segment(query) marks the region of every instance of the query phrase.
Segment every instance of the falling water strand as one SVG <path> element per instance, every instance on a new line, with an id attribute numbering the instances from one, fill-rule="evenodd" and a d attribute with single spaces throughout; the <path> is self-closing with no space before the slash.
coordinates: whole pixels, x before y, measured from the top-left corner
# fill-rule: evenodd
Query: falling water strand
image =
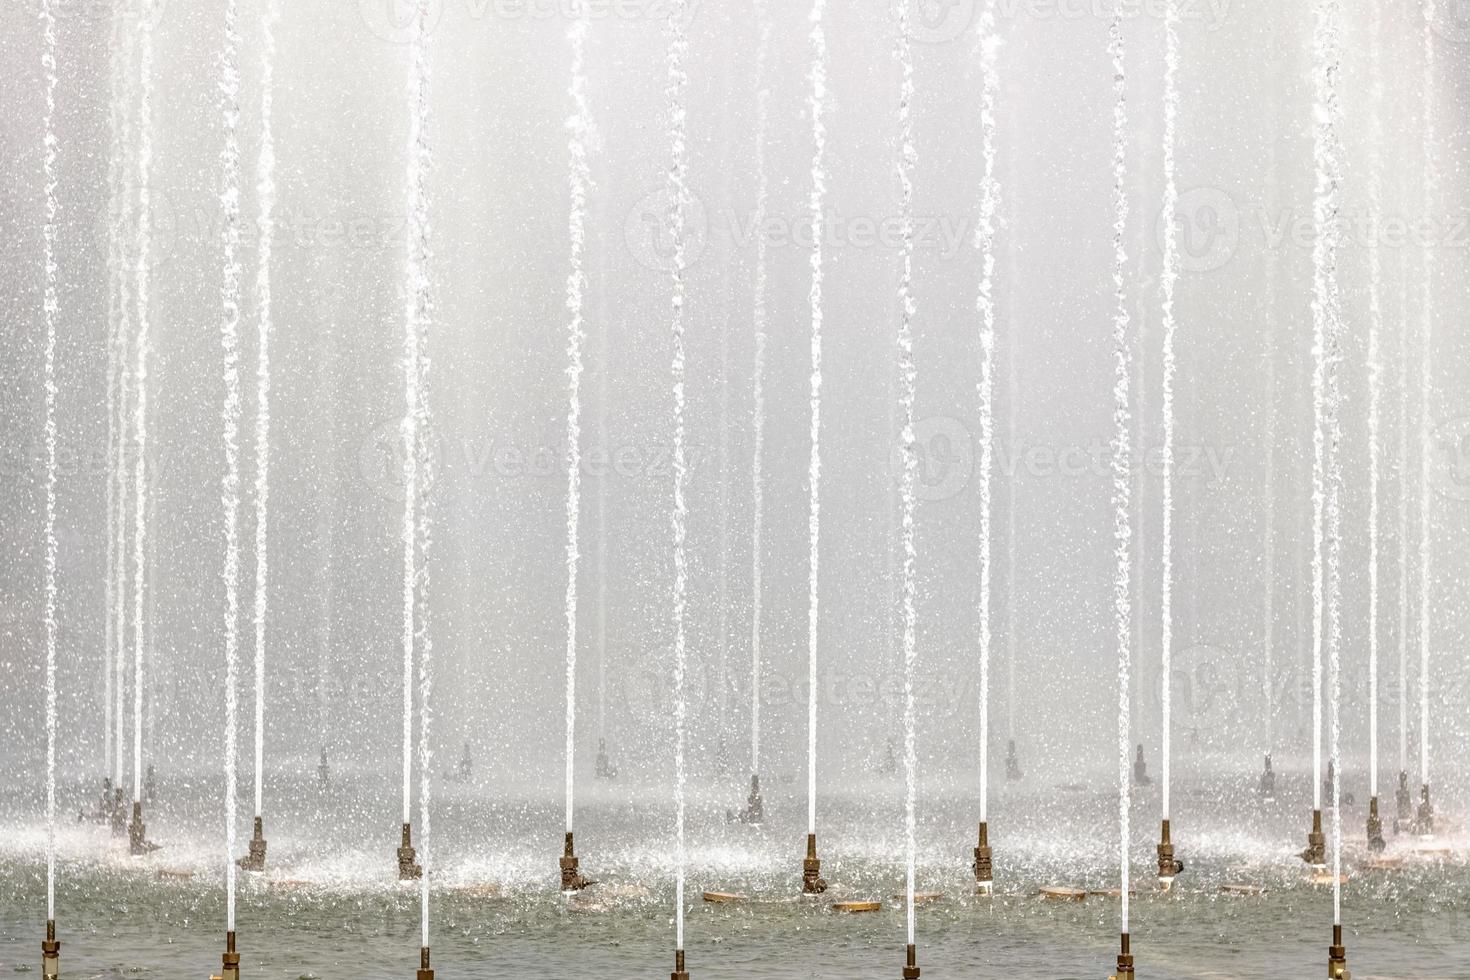
<path id="1" fill-rule="evenodd" d="M 1408 671 L 1410 617 L 1410 528 L 1409 519 L 1411 486 L 1409 429 L 1410 413 L 1410 361 L 1413 348 L 1408 329 L 1409 310 L 1408 265 L 1406 250 L 1400 250 L 1398 257 L 1400 287 L 1398 299 L 1397 421 L 1397 485 L 1398 597 L 1397 649 L 1398 657 L 1398 772 L 1408 774 L 1409 730 L 1409 700 Z M 1406 200 L 1406 180 L 1401 171 L 1399 185 L 1402 199 Z"/>
<path id="2" fill-rule="evenodd" d="M 589 26 L 584 7 L 568 33 L 572 51 L 569 92 L 573 110 L 566 123 L 568 134 L 570 208 L 568 222 L 570 248 L 568 276 L 566 282 L 566 305 L 569 315 L 567 333 L 567 383 L 566 460 L 567 474 L 565 563 L 567 578 L 564 602 L 566 632 L 565 725 L 565 803 L 566 831 L 572 833 L 574 814 L 574 772 L 575 748 L 578 572 L 581 477 L 581 381 L 583 370 L 582 346 L 584 330 L 583 309 L 586 280 L 584 264 L 589 173 L 586 145 L 589 111 L 586 95 L 585 50 Z"/>
<path id="3" fill-rule="evenodd" d="M 144 624 L 146 573 L 147 487 L 147 461 L 148 366 L 150 347 L 151 206 L 153 51 L 150 6 L 160 0 L 143 0 L 138 21 L 138 69 L 139 83 L 137 133 L 138 156 L 136 166 L 137 194 L 136 234 L 134 264 L 134 294 L 137 337 L 134 345 L 133 454 L 133 659 L 133 802 L 142 801 L 143 662 L 146 632 Z"/>
<path id="4" fill-rule="evenodd" d="M 755 163 L 757 186 L 754 220 L 755 236 L 755 260 L 752 320 L 755 347 L 753 371 L 752 526 L 751 552 L 752 568 L 751 667 L 751 774 L 758 775 L 760 758 L 760 697 L 763 582 L 764 483 L 763 464 L 765 429 L 766 292 L 768 283 L 767 237 L 758 230 L 764 227 L 768 208 L 769 184 L 766 149 L 770 94 L 766 75 L 773 27 L 767 0 L 756 0 L 755 7 L 759 36 L 756 64 L 756 138 Z"/>
<path id="5" fill-rule="evenodd" d="M 254 530 L 255 570 L 253 613 L 255 665 L 254 690 L 254 815 L 262 815 L 264 767 L 265 658 L 267 613 L 270 401 L 270 343 L 272 328 L 271 262 L 274 231 L 275 157 L 273 130 L 275 28 L 279 18 L 279 0 L 268 0 L 262 26 L 260 144 L 258 158 L 257 200 L 259 209 L 256 289 L 258 308 L 255 444 Z"/>
<path id="6" fill-rule="evenodd" d="M 1369 391 L 1368 422 L 1369 458 L 1369 635 L 1369 766 L 1370 798 L 1376 800 L 1379 794 L 1380 594 L 1381 431 L 1382 391 L 1381 334 L 1383 322 L 1382 285 L 1382 258 L 1379 248 L 1369 248 L 1369 309 L 1367 369 Z M 1382 215 L 1383 127 L 1384 84 L 1382 76 L 1382 0 L 1373 0 L 1372 11 L 1374 28 L 1370 40 L 1370 60 L 1373 67 L 1370 118 L 1372 154 L 1369 188 L 1369 214 Z"/>
<path id="7" fill-rule="evenodd" d="M 1341 313 L 1338 272 L 1340 186 L 1342 177 L 1341 150 L 1337 128 L 1341 111 L 1337 83 L 1339 72 L 1339 0 L 1318 0 L 1315 10 L 1314 53 L 1315 80 L 1314 125 L 1315 184 L 1312 310 L 1315 336 L 1319 339 L 1318 370 L 1322 372 L 1321 426 L 1325 440 L 1325 588 L 1330 711 L 1330 756 L 1334 772 L 1340 773 L 1340 683 L 1342 634 L 1341 515 L 1342 483 L 1339 364 L 1341 360 Z M 1334 779 L 1331 800 L 1334 924 L 1341 924 L 1341 844 L 1340 779 Z"/>
<path id="8" fill-rule="evenodd" d="M 222 345 L 225 392 L 221 418 L 225 469 L 221 485 L 225 539 L 223 578 L 225 593 L 224 647 L 226 668 L 225 689 L 225 848 L 228 932 L 235 929 L 237 740 L 240 553 L 239 530 L 240 492 L 239 433 L 241 410 L 239 335 L 241 290 L 240 227 L 239 66 L 239 46 L 236 0 L 226 0 L 224 15 L 224 48 L 220 62 L 221 119 L 225 138 L 221 154 L 222 186 L 220 194 L 222 267 L 220 336 Z"/>
<path id="9" fill-rule="evenodd" d="M 896 52 L 900 70 L 900 95 L 897 112 L 899 145 L 896 171 L 900 188 L 901 265 L 897 293 L 899 309 L 898 340 L 903 467 L 900 489 L 902 505 L 902 645 L 904 672 L 905 862 L 907 944 L 915 946 L 916 924 L 915 886 L 917 853 L 916 786 L 917 773 L 915 679 L 917 652 L 916 576 L 917 572 L 915 529 L 918 458 L 915 428 L 916 371 L 914 356 L 913 322 L 916 306 L 912 293 L 914 254 L 914 172 L 917 156 L 913 138 L 912 105 L 915 89 L 908 4 L 898 4 Z"/>
<path id="10" fill-rule="evenodd" d="M 1118 662 L 1118 752 L 1121 906 L 1121 932 L 1129 933 L 1130 895 L 1129 859 L 1131 788 L 1130 776 L 1131 710 L 1131 506 L 1132 464 L 1131 457 L 1130 326 L 1125 279 L 1128 257 L 1124 240 L 1128 224 L 1127 169 L 1128 122 L 1126 95 L 1123 0 L 1118 0 L 1109 32 L 1109 49 L 1112 61 L 1114 94 L 1112 164 L 1113 188 L 1113 281 L 1115 304 L 1113 331 L 1115 373 L 1112 460 L 1112 499 L 1116 566 L 1113 587 L 1113 605 Z"/>
<path id="11" fill-rule="evenodd" d="M 997 102 L 999 90 L 998 56 L 1000 40 L 996 33 L 995 0 L 986 0 L 979 23 L 979 38 L 982 79 L 981 122 L 982 153 L 984 161 L 976 242 L 981 258 L 981 275 L 977 299 L 980 333 L 981 359 L 978 392 L 980 419 L 979 491 L 980 495 L 979 590 L 978 606 L 980 677 L 980 822 L 988 822 L 990 718 L 990 673 L 993 633 L 992 620 L 992 568 L 994 421 L 994 373 L 996 330 L 996 306 L 994 297 L 996 218 L 999 202 L 999 189 L 996 177 Z"/>
<path id="12" fill-rule="evenodd" d="M 671 608 L 674 631 L 673 677 L 675 745 L 675 802 L 676 950 L 684 949 L 684 903 L 686 868 L 685 816 L 687 711 L 685 684 L 686 661 L 687 529 L 685 422 L 685 368 L 686 218 L 690 205 L 686 140 L 687 112 L 684 99 L 688 42 L 685 25 L 687 0 L 674 0 L 668 20 L 666 97 L 668 101 L 670 162 L 668 173 L 672 253 L 670 262 L 673 420 L 673 505 L 671 524 L 675 575 Z"/>
<path id="13" fill-rule="evenodd" d="M 809 295 L 810 325 L 810 452 L 808 473 L 809 493 L 808 531 L 809 537 L 808 617 L 808 834 L 816 833 L 816 743 L 818 679 L 820 491 L 821 456 L 820 449 L 821 388 L 822 384 L 823 264 L 822 218 L 827 186 L 825 163 L 826 139 L 825 109 L 826 101 L 826 39 L 824 26 L 825 0 L 812 0 L 809 41 L 811 57 L 809 107 L 811 115 L 813 150 L 811 169 L 812 186 L 808 200 L 813 242 L 810 258 L 811 281 Z"/>
<path id="14" fill-rule="evenodd" d="M 46 812 L 47 920 L 55 920 L 56 829 L 57 653 L 57 568 L 58 548 L 56 534 L 57 498 L 57 398 L 56 367 L 57 317 L 59 306 L 56 252 L 58 202 L 56 167 L 59 143 L 55 130 L 57 71 L 57 40 L 55 16 L 50 0 L 42 0 L 41 17 L 43 36 L 42 64 L 45 77 L 45 95 L 43 175 L 45 196 L 43 309 L 45 322 L 44 385 L 45 412 L 44 433 L 46 457 L 45 563 L 44 582 L 46 741 L 47 776 L 46 789 Z"/>
<path id="15" fill-rule="evenodd" d="M 1165 10 L 1164 126 L 1163 153 L 1164 188 L 1162 210 L 1166 222 L 1160 278 L 1162 326 L 1162 429 L 1160 609 L 1161 619 L 1160 645 L 1161 653 L 1160 687 L 1162 742 L 1161 780 L 1162 818 L 1169 821 L 1171 813 L 1172 727 L 1173 552 L 1175 411 L 1174 384 L 1177 364 L 1175 350 L 1176 321 L 1175 292 L 1179 274 L 1179 258 L 1176 215 L 1179 197 L 1176 179 L 1175 157 L 1178 98 L 1179 43 L 1178 38 L 1179 0 L 1168 0 Z"/>
<path id="16" fill-rule="evenodd" d="M 1429 243 L 1422 249 L 1420 406 L 1419 609 L 1420 782 L 1427 787 L 1430 783 L 1430 698 L 1432 550 L 1431 526 L 1432 508 L 1432 354 L 1435 324 L 1434 293 L 1435 254 L 1433 244 Z M 1434 32 L 1438 25 L 1437 0 L 1425 0 L 1423 35 L 1423 78 L 1424 118 L 1422 134 L 1423 192 L 1423 214 L 1434 214 L 1434 200 L 1437 178 L 1434 162 L 1434 146 L 1436 139 L 1436 53 Z"/>

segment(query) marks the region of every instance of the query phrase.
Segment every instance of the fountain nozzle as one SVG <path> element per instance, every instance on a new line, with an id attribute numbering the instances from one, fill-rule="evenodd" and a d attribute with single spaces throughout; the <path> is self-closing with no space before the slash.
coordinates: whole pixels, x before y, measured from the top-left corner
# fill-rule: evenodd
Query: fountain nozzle
<path id="1" fill-rule="evenodd" d="M 1329 950 L 1328 980 L 1351 980 L 1351 975 L 1347 968 L 1346 951 L 1343 941 L 1342 925 L 1333 925 L 1333 943 Z"/>
<path id="2" fill-rule="evenodd" d="M 1176 859 L 1174 846 L 1171 839 L 1171 824 L 1169 819 L 1162 820 L 1161 841 L 1157 847 L 1158 863 L 1158 875 L 1162 888 L 1166 891 L 1170 888 L 1174 880 L 1184 869 L 1184 864 Z"/>
<path id="3" fill-rule="evenodd" d="M 420 953 L 420 966 L 416 974 L 416 980 L 434 980 L 434 971 L 431 967 L 430 962 L 430 948 L 427 946 L 422 946 Z"/>
<path id="4" fill-rule="evenodd" d="M 411 823 L 405 822 L 402 826 L 401 844 L 396 852 L 400 880 L 405 881 L 419 879 L 422 875 L 422 867 L 416 863 L 416 851 L 412 844 Z"/>
<path id="5" fill-rule="evenodd" d="M 566 831 L 564 853 L 559 862 L 561 881 L 561 888 L 564 893 L 570 893 L 583 890 L 592 883 L 579 874 L 579 859 L 575 856 L 574 845 L 574 836 L 572 831 Z"/>
<path id="6" fill-rule="evenodd" d="M 326 749 L 324 745 L 320 752 L 319 764 L 317 768 L 319 787 L 324 789 L 330 785 L 330 768 Z"/>
<path id="7" fill-rule="evenodd" d="M 1274 800 L 1276 796 L 1276 775 L 1274 771 L 1272 756 L 1268 753 L 1264 760 L 1264 768 L 1259 783 L 1259 794 L 1263 800 L 1269 802 Z"/>
<path id="8" fill-rule="evenodd" d="M 239 980 L 240 974 L 239 966 L 240 962 L 240 955 L 236 950 L 236 933 L 232 930 L 227 932 L 226 941 L 226 949 L 222 956 L 222 966 L 220 980 Z"/>
<path id="9" fill-rule="evenodd" d="M 111 807 L 111 825 L 112 833 L 115 838 L 126 836 L 128 829 L 128 814 L 126 797 L 121 786 L 114 786 Z"/>
<path id="10" fill-rule="evenodd" d="M 1424 783 L 1421 790 L 1421 802 L 1417 810 L 1415 821 L 1415 830 L 1422 837 L 1434 836 L 1435 828 L 1434 808 L 1431 802 L 1431 792 L 1429 784 Z"/>
<path id="11" fill-rule="evenodd" d="M 1413 817 L 1413 802 L 1408 780 L 1409 776 L 1407 772 L 1401 771 L 1399 775 L 1399 782 L 1396 794 L 1397 813 L 1394 832 L 1398 833 L 1411 824 Z"/>
<path id="12" fill-rule="evenodd" d="M 921 975 L 921 971 L 917 964 L 916 949 L 915 945 L 909 944 L 906 948 L 906 964 L 902 972 L 902 976 L 903 980 L 917 980 Z"/>
<path id="13" fill-rule="evenodd" d="M 689 980 L 689 974 L 686 969 L 685 951 L 681 949 L 675 950 L 675 968 L 671 975 L 671 980 Z"/>
<path id="14" fill-rule="evenodd" d="M 1131 938 L 1129 933 L 1121 933 L 1121 940 L 1120 953 L 1117 958 L 1117 970 L 1112 980 L 1135 980 L 1135 961 L 1131 949 Z"/>
<path id="15" fill-rule="evenodd" d="M 821 862 L 817 855 L 816 833 L 807 834 L 807 845 L 806 856 L 803 862 L 803 875 L 802 894 L 810 896 L 825 893 L 829 884 L 820 876 Z"/>
<path id="16" fill-rule="evenodd" d="M 132 856 L 142 856 L 158 849 L 158 845 L 146 840 L 146 825 L 143 820 L 141 799 L 133 802 L 132 811 L 132 819 L 127 828 L 129 840 L 129 851 Z"/>
<path id="17" fill-rule="evenodd" d="M 1148 767 L 1145 758 L 1143 745 L 1138 744 L 1133 769 L 1133 781 L 1136 786 L 1152 786 L 1153 780 L 1148 771 Z"/>
<path id="18" fill-rule="evenodd" d="M 263 822 L 261 816 L 255 816 L 253 827 L 253 836 L 249 843 L 249 851 L 247 855 L 237 860 L 238 866 L 245 871 L 263 873 L 265 869 L 267 842 L 263 837 Z"/>
<path id="19" fill-rule="evenodd" d="M 48 920 L 46 924 L 46 939 L 42 942 L 43 962 L 43 980 L 58 980 L 59 974 L 59 961 L 60 943 L 56 938 L 56 925 L 54 920 Z"/>
<path id="20" fill-rule="evenodd" d="M 1305 863 L 1315 869 L 1322 869 L 1326 867 L 1326 846 L 1322 820 L 1322 812 L 1319 808 L 1313 811 L 1312 829 L 1308 836 L 1308 845 L 1301 853 L 1301 857 Z"/>
<path id="21" fill-rule="evenodd" d="M 1017 782 L 1023 779 L 1023 773 L 1019 764 L 1015 740 L 1010 740 L 1008 744 L 1006 762 L 1006 779 L 1011 782 Z"/>
<path id="22" fill-rule="evenodd" d="M 1386 841 L 1383 834 L 1383 824 L 1380 814 L 1378 796 L 1374 795 L 1370 800 L 1370 807 L 1367 822 L 1367 840 L 1370 853 L 1382 853 L 1386 848 Z"/>
<path id="23" fill-rule="evenodd" d="M 974 850 L 974 860 L 973 869 L 976 879 L 979 892 L 986 895 L 990 894 L 994 888 L 992 850 L 989 843 L 988 830 L 988 822 L 982 820 L 979 824 L 978 844 Z"/>

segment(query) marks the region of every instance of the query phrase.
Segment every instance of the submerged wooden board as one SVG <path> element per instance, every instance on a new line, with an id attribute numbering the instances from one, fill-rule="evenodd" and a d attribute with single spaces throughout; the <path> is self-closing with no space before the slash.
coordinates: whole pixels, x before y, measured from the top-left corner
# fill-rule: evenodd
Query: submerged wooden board
<path id="1" fill-rule="evenodd" d="M 914 896 L 915 904 L 920 905 L 930 904 L 939 901 L 944 897 L 942 893 L 934 892 L 916 892 Z M 892 901 L 906 903 L 907 899 L 906 894 L 896 894 L 892 896 Z"/>
<path id="2" fill-rule="evenodd" d="M 878 912 L 882 907 L 882 903 L 875 901 L 848 901 L 833 903 L 832 908 L 838 912 L 855 913 Z"/>
<path id="3" fill-rule="evenodd" d="M 1396 870 L 1403 867 L 1404 859 L 1400 856 L 1390 857 L 1376 856 L 1365 859 L 1362 863 L 1363 869 L 1377 871 Z"/>
<path id="4" fill-rule="evenodd" d="M 454 894 L 480 898 L 500 898 L 503 894 L 503 889 L 501 885 L 496 883 L 473 883 L 455 886 L 451 890 Z"/>
<path id="5" fill-rule="evenodd" d="M 1320 886 L 1330 886 L 1334 884 L 1334 876 L 1329 872 L 1317 872 L 1312 875 L 1310 880 L 1312 884 Z M 1341 876 L 1341 883 L 1344 884 L 1348 883 L 1349 877 L 1345 872 Z"/>
<path id="6" fill-rule="evenodd" d="M 195 872 L 190 870 L 161 868 L 156 871 L 157 879 L 164 880 L 186 881 L 191 880 L 195 877 Z"/>
<path id="7" fill-rule="evenodd" d="M 705 902 L 715 904 L 732 904 L 745 902 L 748 899 L 746 895 L 739 893 L 734 893 L 710 891 L 703 892 L 703 898 Z"/>
<path id="8" fill-rule="evenodd" d="M 1251 884 L 1225 884 L 1220 887 L 1221 894 L 1240 897 L 1260 897 L 1266 895 L 1266 890 L 1263 886 Z"/>
<path id="9" fill-rule="evenodd" d="M 1080 902 L 1086 900 L 1087 892 L 1083 890 L 1074 888 L 1057 886 L 1049 886 L 1041 888 L 1040 893 L 1045 899 L 1060 901 L 1071 901 Z"/>

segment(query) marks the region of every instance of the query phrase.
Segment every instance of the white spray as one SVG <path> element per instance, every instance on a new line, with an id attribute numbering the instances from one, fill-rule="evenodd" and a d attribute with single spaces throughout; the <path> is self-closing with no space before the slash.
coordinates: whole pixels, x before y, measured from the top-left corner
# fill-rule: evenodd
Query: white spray
<path id="1" fill-rule="evenodd" d="M 980 449 L 979 472 L 980 514 L 980 565 L 978 606 L 980 674 L 980 822 L 988 822 L 990 727 L 990 672 L 993 636 L 992 615 L 992 570 L 994 422 L 994 373 L 996 330 L 996 306 L 994 297 L 996 218 L 999 202 L 999 188 L 996 176 L 996 105 L 1000 86 L 997 65 L 1000 41 L 996 33 L 995 0 L 986 0 L 979 23 L 979 49 L 982 78 L 981 135 L 984 162 L 976 243 L 981 255 L 981 275 L 976 305 L 979 315 L 981 358 L 978 394 L 980 413 Z"/>
<path id="2" fill-rule="evenodd" d="M 256 281 L 258 312 L 258 339 L 256 383 L 257 411 L 255 426 L 255 573 L 253 611 L 255 664 L 254 747 L 255 782 L 254 816 L 262 816 L 264 767 L 265 658 L 268 596 L 268 537 L 270 397 L 270 343 L 272 328 L 271 264 L 274 230 L 275 182 L 275 156 L 273 130 L 275 28 L 279 18 L 279 0 L 268 0 L 262 26 L 261 85 L 261 130 L 258 163 L 258 259 Z"/>
<path id="3" fill-rule="evenodd" d="M 1162 347 L 1162 436 L 1160 609 L 1162 749 L 1161 797 L 1162 820 L 1170 820 L 1171 808 L 1172 733 L 1173 553 L 1175 411 L 1174 402 L 1174 382 L 1177 365 L 1175 350 L 1176 327 L 1175 292 L 1180 272 L 1176 221 L 1179 198 L 1175 157 L 1178 99 L 1179 42 L 1178 38 L 1179 0 L 1169 0 L 1164 11 L 1165 40 L 1163 165 L 1164 185 L 1162 210 L 1167 224 L 1160 277 L 1163 336 Z"/>
<path id="4" fill-rule="evenodd" d="M 684 20 L 688 0 L 673 0 L 668 20 L 668 35 L 666 97 L 668 101 L 670 161 L 668 173 L 672 251 L 671 264 L 671 310 L 673 422 L 673 508 L 671 520 L 675 574 L 671 611 L 674 629 L 673 683 L 675 734 L 675 825 L 676 909 L 676 950 L 684 950 L 684 902 L 686 871 L 686 748 L 687 728 L 686 675 L 687 531 L 685 420 L 685 329 L 686 219 L 690 206 L 687 157 L 687 112 L 683 96 L 688 78 L 685 63 L 689 48 Z"/>
<path id="5" fill-rule="evenodd" d="M 224 15 L 224 47 L 220 62 L 221 120 L 225 138 L 222 151 L 221 228 L 222 278 L 220 290 L 221 316 L 220 324 L 225 392 L 221 418 L 225 469 L 221 485 L 225 547 L 223 577 L 225 592 L 224 652 L 225 656 L 225 851 L 227 898 L 227 931 L 235 930 L 236 880 L 236 796 L 240 553 L 239 530 L 240 490 L 239 433 L 241 410 L 239 335 L 242 269 L 239 257 L 240 229 L 239 65 L 240 40 L 237 29 L 237 6 L 235 0 L 226 0 Z"/>
<path id="6" fill-rule="evenodd" d="M 821 231 L 827 184 L 825 165 L 826 135 L 825 113 L 826 95 L 826 40 L 824 26 L 825 0 L 812 0 L 809 41 L 811 53 L 809 107 L 811 115 L 813 148 L 811 171 L 812 186 L 808 200 L 813 245 L 810 257 L 811 282 L 809 291 L 811 368 L 810 373 L 810 452 L 808 473 L 809 493 L 808 666 L 808 834 L 816 833 L 816 739 L 818 684 L 820 481 L 821 466 L 820 437 L 822 370 L 823 284 L 823 245 Z"/>
<path id="7" fill-rule="evenodd" d="M 1113 588 L 1113 604 L 1118 662 L 1118 751 L 1121 905 L 1121 932 L 1129 934 L 1130 896 L 1130 869 L 1129 864 L 1131 788 L 1130 773 L 1131 713 L 1131 488 L 1132 484 L 1129 317 L 1125 279 L 1128 258 L 1125 243 L 1129 210 L 1126 185 L 1128 129 L 1125 62 L 1123 0 L 1117 0 L 1109 33 L 1109 50 L 1112 61 L 1114 88 L 1112 173 L 1113 179 L 1113 281 L 1115 304 L 1113 331 L 1115 374 L 1114 401 L 1114 433 L 1112 449 L 1112 497 L 1116 567 Z"/>
<path id="8" fill-rule="evenodd" d="M 767 0 L 755 0 L 759 39 L 756 64 L 756 120 L 757 134 L 755 156 L 757 187 L 754 222 L 756 228 L 754 286 L 752 321 L 755 345 L 753 370 L 752 531 L 751 708 L 751 774 L 758 775 L 760 758 L 760 697 L 763 584 L 764 479 L 763 470 L 765 423 L 766 296 L 768 280 L 766 236 L 759 232 L 766 220 L 769 194 L 766 149 L 770 96 L 766 75 L 773 27 Z"/>
<path id="9" fill-rule="evenodd" d="M 45 643 L 46 757 L 47 761 L 46 812 L 47 920 L 55 920 L 56 829 L 57 655 L 57 570 L 58 548 L 56 534 L 57 494 L 57 396 L 56 369 L 57 317 L 59 306 L 56 252 L 58 202 L 56 167 L 59 143 L 55 130 L 57 71 L 57 40 L 55 16 L 50 0 L 42 0 L 41 15 L 43 38 L 42 64 L 45 77 L 45 96 L 43 178 L 45 195 L 43 312 L 45 321 L 44 386 L 45 413 L 44 432 L 46 456 L 44 609 Z"/>
<path id="10" fill-rule="evenodd" d="M 566 832 L 573 832 L 576 696 L 577 618 L 581 476 L 581 379 L 583 371 L 582 345 L 584 330 L 583 308 L 586 283 L 584 264 L 589 173 L 586 144 L 590 115 L 586 97 L 585 51 L 589 24 L 585 7 L 568 32 L 572 53 L 569 91 L 573 110 L 566 123 L 568 134 L 570 208 L 568 222 L 570 250 L 565 302 L 569 315 L 567 335 L 567 385 L 566 460 L 567 474 L 565 563 L 567 576 L 564 604 L 566 630 L 565 783 Z"/>
<path id="11" fill-rule="evenodd" d="M 901 268 L 897 291 L 899 310 L 898 344 L 903 463 L 900 491 L 902 506 L 902 646 L 904 670 L 905 879 L 907 943 L 915 946 L 916 924 L 915 888 L 917 852 L 916 802 L 917 776 L 915 677 L 917 657 L 917 581 L 915 528 L 918 457 L 915 426 L 916 370 L 914 355 L 913 323 L 916 307 L 912 292 L 914 255 L 914 172 L 917 156 L 913 135 L 912 104 L 915 92 L 914 69 L 909 31 L 909 4 L 898 4 L 896 53 L 900 69 L 900 95 L 897 113 L 899 146 L 896 169 L 900 188 Z"/>

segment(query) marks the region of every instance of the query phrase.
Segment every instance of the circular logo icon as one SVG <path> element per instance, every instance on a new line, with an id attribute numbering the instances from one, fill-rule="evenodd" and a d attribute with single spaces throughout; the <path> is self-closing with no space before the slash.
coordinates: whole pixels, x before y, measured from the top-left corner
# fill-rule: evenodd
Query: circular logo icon
<path id="1" fill-rule="evenodd" d="M 112 206 L 97 212 L 92 235 L 98 251 L 104 257 L 115 255 L 126 273 L 131 274 L 135 271 L 142 225 L 143 204 L 137 187 L 126 187 L 120 200 L 112 202 Z M 147 210 L 148 216 L 147 241 L 150 270 L 169 264 L 179 248 L 180 230 L 176 209 L 169 192 L 157 187 L 149 187 Z"/>
<path id="2" fill-rule="evenodd" d="M 625 222 L 625 243 L 636 260 L 646 268 L 669 272 L 673 267 L 675 248 L 673 226 L 676 215 L 673 193 L 665 188 L 647 195 L 639 201 L 629 213 Z M 703 253 L 708 240 L 708 221 L 702 202 L 692 194 L 684 218 L 684 261 L 686 269 L 696 263 Z"/>
<path id="3" fill-rule="evenodd" d="M 967 426 L 957 418 L 938 416 L 916 421 L 914 429 L 917 460 L 916 494 L 919 499 L 930 502 L 951 499 L 964 491 L 973 476 L 975 465 L 974 440 Z M 895 479 L 902 479 L 904 463 L 903 446 L 895 446 L 892 461 Z"/>
<path id="4" fill-rule="evenodd" d="M 361 21 L 373 35 L 382 41 L 393 44 L 407 44 L 413 40 L 420 6 L 425 6 L 429 31 L 433 32 L 440 22 L 444 13 L 444 0 L 356 0 Z"/>
<path id="5" fill-rule="evenodd" d="M 1188 744 L 1209 749 L 1228 749 L 1242 724 L 1242 673 L 1239 666 L 1241 658 L 1224 648 L 1206 644 L 1197 644 L 1174 652 L 1171 679 L 1175 737 L 1185 739 Z"/>
<path id="6" fill-rule="evenodd" d="M 976 0 L 895 0 L 896 4 L 906 4 L 908 9 L 907 33 L 910 40 L 920 43 L 937 44 L 949 42 L 958 38 L 967 31 L 974 19 L 976 10 Z"/>
<path id="7" fill-rule="evenodd" d="M 1437 0 L 1430 24 L 1431 29 L 1440 37 L 1449 42 L 1459 44 L 1470 42 L 1470 0 Z"/>
<path id="8" fill-rule="evenodd" d="M 359 472 L 372 491 L 385 500 L 401 502 L 405 499 L 405 485 L 404 474 L 405 450 L 401 419 L 394 419 L 380 424 L 367 433 L 360 444 L 358 456 Z M 437 436 L 431 432 L 428 442 L 430 476 L 440 473 L 439 462 L 442 456 Z M 426 478 L 422 467 L 419 473 L 419 480 Z"/>
<path id="9" fill-rule="evenodd" d="M 1180 195 L 1172 224 L 1181 271 L 1197 273 L 1216 271 L 1229 263 L 1240 245 L 1240 213 L 1232 197 L 1220 189 L 1205 187 L 1192 189 Z M 1171 229 L 1170 215 L 1160 212 L 1156 227 L 1158 246 L 1163 248 Z"/>
<path id="10" fill-rule="evenodd" d="M 1441 496 L 1451 500 L 1470 501 L 1470 417 L 1461 417 L 1441 425 L 1434 434 L 1430 464 L 1430 474 L 1431 484 Z"/>

